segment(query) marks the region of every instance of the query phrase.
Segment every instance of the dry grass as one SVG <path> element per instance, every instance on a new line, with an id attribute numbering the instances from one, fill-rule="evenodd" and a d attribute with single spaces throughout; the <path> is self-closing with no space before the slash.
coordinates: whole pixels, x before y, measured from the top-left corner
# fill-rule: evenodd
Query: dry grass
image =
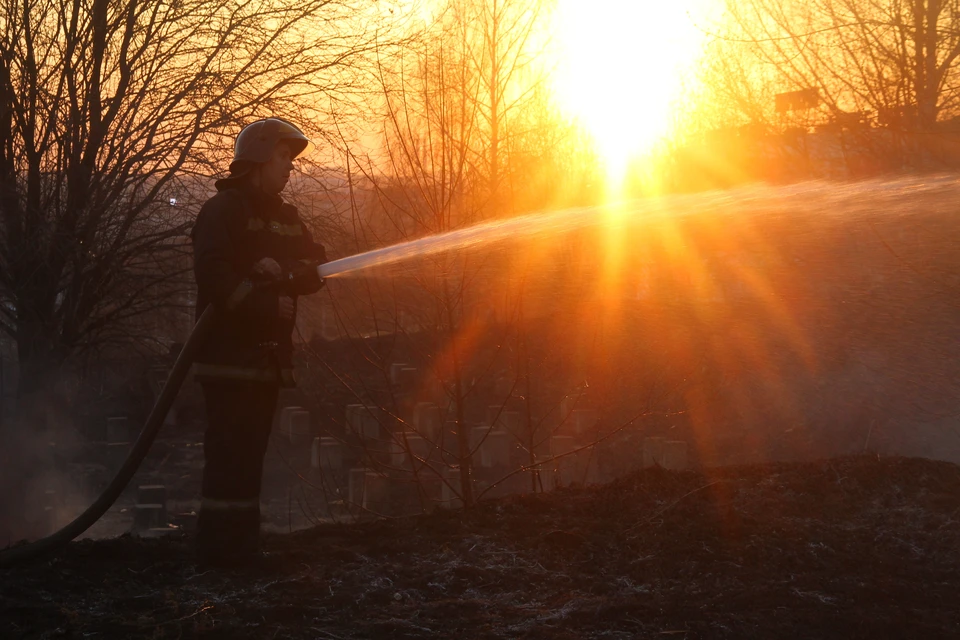
<path id="1" fill-rule="evenodd" d="M 485 505 L 470 513 L 442 512 L 422 517 L 341 527 L 328 526 L 267 539 L 270 556 L 258 567 L 244 570 L 198 572 L 192 562 L 189 539 L 141 540 L 129 538 L 75 544 L 48 562 L 13 569 L 0 576 L 0 636 L 11 637 L 429 638 L 434 637 L 497 638 L 754 638 L 957 637 L 960 631 L 956 594 L 960 586 L 960 467 L 920 459 L 858 457 L 812 463 L 723 468 L 708 473 L 644 471 L 600 487 L 513 498 Z"/>

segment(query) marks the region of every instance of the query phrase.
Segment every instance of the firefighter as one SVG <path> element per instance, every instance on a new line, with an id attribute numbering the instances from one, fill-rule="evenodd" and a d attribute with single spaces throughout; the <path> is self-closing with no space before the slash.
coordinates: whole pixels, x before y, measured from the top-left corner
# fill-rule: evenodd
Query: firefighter
<path id="1" fill-rule="evenodd" d="M 293 387 L 292 339 L 298 296 L 316 292 L 323 284 L 314 266 L 325 261 L 324 247 L 314 241 L 295 208 L 280 197 L 293 169 L 293 161 L 310 142 L 295 125 L 275 117 L 246 125 L 236 140 L 229 176 L 215 182 L 217 193 L 202 206 L 192 233 L 197 294 L 197 317 L 211 303 L 217 311 L 216 324 L 195 365 L 195 374 L 203 389 L 208 424 L 204 440 L 205 461 L 197 539 L 198 561 L 213 566 L 242 565 L 259 556 L 260 494 L 263 462 L 280 387 Z"/>

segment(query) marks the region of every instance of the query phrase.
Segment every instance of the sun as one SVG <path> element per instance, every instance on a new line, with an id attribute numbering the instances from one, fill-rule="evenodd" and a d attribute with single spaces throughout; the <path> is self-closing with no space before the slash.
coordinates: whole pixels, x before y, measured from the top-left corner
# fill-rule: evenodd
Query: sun
<path id="1" fill-rule="evenodd" d="M 586 128 L 602 153 L 612 182 L 622 177 L 629 162 L 646 155 L 669 134 L 674 113 L 683 89 L 691 80 L 691 72 L 701 53 L 706 37 L 701 25 L 709 9 L 720 3 L 716 0 L 558 0 L 554 35 L 559 57 L 554 87 L 562 108 Z"/>

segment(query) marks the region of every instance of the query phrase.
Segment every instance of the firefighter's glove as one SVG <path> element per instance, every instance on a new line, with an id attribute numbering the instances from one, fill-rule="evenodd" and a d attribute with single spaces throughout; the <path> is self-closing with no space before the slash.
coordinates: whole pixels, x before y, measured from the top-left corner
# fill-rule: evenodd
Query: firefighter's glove
<path id="1" fill-rule="evenodd" d="M 324 280 L 319 276 L 317 261 L 303 261 L 291 269 L 284 277 L 284 291 L 289 295 L 308 295 L 319 291 L 325 284 Z"/>
<path id="2" fill-rule="evenodd" d="M 268 257 L 265 257 L 254 264 L 253 269 L 254 274 L 272 280 L 279 280 L 283 273 L 279 263 L 273 259 Z"/>

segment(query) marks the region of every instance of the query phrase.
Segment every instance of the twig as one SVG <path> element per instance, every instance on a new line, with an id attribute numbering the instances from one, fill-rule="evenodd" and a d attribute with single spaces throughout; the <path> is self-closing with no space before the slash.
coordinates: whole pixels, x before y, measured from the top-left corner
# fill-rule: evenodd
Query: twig
<path id="1" fill-rule="evenodd" d="M 168 621 L 159 623 L 160 625 L 175 624 L 187 620 L 214 608 L 214 605 L 208 605 L 203 607 L 202 607 L 193 613 L 178 619 Z M 147 624 L 141 624 L 140 627 L 147 626 L 152 626 L 156 624 L 153 620 Z"/>
<path id="2" fill-rule="evenodd" d="M 696 493 L 722 482 L 722 480 L 717 480 L 715 481 L 697 488 L 683 495 L 672 503 L 662 508 L 645 520 L 627 529 L 626 531 L 630 532 L 653 521 L 655 519 L 670 509 L 674 507 L 686 498 Z"/>

